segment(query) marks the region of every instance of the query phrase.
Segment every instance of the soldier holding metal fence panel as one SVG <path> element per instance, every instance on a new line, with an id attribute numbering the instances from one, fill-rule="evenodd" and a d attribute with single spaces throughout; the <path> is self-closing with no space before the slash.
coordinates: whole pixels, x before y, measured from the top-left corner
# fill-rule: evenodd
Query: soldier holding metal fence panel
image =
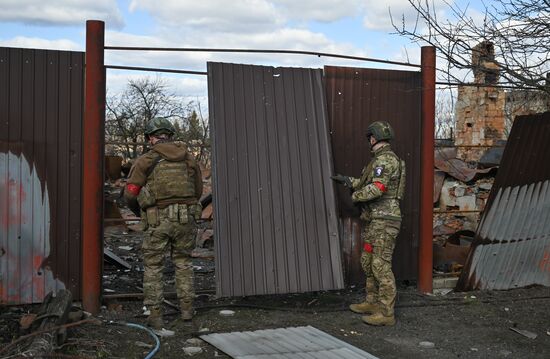
<path id="1" fill-rule="evenodd" d="M 391 268 L 396 239 L 399 233 L 401 222 L 400 200 L 403 198 L 405 185 L 405 163 L 392 150 L 389 142 L 394 138 L 394 132 L 389 123 L 382 121 L 373 122 L 368 128 L 366 135 L 371 147 L 373 158 L 363 170 L 361 176 L 356 178 L 340 175 L 333 176 L 332 179 L 350 188 L 352 201 L 362 207 L 361 217 L 365 225 L 362 235 L 364 246 L 361 258 L 361 264 L 366 276 L 366 298 L 364 302 L 350 305 L 351 310 L 358 313 L 369 314 L 362 317 L 363 321 L 372 325 L 395 325 L 394 308 L 396 293 L 396 287 L 394 275 Z"/>

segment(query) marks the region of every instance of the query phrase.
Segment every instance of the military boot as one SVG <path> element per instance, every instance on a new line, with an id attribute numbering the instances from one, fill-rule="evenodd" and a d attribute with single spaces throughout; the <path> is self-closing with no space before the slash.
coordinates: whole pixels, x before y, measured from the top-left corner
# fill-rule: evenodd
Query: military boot
<path id="1" fill-rule="evenodd" d="M 350 310 L 356 313 L 365 314 L 372 314 L 380 311 L 380 306 L 376 303 L 370 303 L 366 301 L 365 302 L 354 304 L 349 305 Z"/>
<path id="2" fill-rule="evenodd" d="M 150 309 L 150 313 L 147 319 L 147 325 L 153 328 L 154 329 L 158 330 L 162 329 L 164 323 L 163 322 L 163 317 L 162 308 L 152 307 Z"/>
<path id="3" fill-rule="evenodd" d="M 379 326 L 392 326 L 396 323 L 394 315 L 391 315 L 387 316 L 380 312 L 367 316 L 363 316 L 362 319 L 364 322 L 370 325 Z"/>
<path id="4" fill-rule="evenodd" d="M 182 300 L 180 303 L 181 315 L 181 319 L 185 321 L 189 321 L 192 320 L 193 316 L 193 309 L 192 305 L 193 303 L 192 301 Z"/>

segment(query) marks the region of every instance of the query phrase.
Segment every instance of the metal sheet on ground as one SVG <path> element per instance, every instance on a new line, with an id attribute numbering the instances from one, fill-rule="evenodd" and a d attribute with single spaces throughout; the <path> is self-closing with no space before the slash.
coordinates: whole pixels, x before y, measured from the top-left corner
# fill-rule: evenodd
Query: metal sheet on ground
<path id="1" fill-rule="evenodd" d="M 234 358 L 239 359 L 245 359 L 260 358 L 265 359 L 286 358 L 290 359 L 297 358 L 325 358 L 358 359 L 376 359 L 377 357 L 311 326 L 296 327 L 216 334 L 202 335 L 202 339 Z"/>

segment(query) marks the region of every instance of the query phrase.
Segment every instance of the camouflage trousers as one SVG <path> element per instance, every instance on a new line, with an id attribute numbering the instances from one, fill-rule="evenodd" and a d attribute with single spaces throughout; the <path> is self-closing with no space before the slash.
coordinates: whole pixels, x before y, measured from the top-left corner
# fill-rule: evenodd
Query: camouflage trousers
<path id="1" fill-rule="evenodd" d="M 183 224 L 177 219 L 172 219 L 161 210 L 158 214 L 157 225 L 148 225 L 142 248 L 144 260 L 144 277 L 143 281 L 144 295 L 144 305 L 151 307 L 160 307 L 164 301 L 163 290 L 164 283 L 163 278 L 164 261 L 166 253 L 170 253 L 175 267 L 175 276 L 176 290 L 179 301 L 192 302 L 194 297 L 193 276 L 193 269 L 191 252 L 194 248 L 197 230 L 194 217 L 189 214 L 187 223 Z"/>
<path id="2" fill-rule="evenodd" d="M 381 306 L 382 312 L 385 316 L 390 316 L 394 314 L 394 307 L 396 295 L 396 287 L 394 275 L 392 271 L 392 258 L 397 236 L 399 233 L 401 221 L 378 219 L 374 219 L 367 222 L 362 234 L 362 238 L 366 244 L 361 257 L 361 264 L 366 276 L 366 301 L 370 303 L 377 303 Z"/>

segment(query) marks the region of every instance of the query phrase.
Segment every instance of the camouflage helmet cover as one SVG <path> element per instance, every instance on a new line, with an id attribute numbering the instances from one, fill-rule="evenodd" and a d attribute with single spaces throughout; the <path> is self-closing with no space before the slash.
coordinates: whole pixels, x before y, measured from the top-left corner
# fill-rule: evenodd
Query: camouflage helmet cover
<path id="1" fill-rule="evenodd" d="M 145 136 L 148 137 L 151 135 L 156 134 L 165 133 L 171 135 L 175 134 L 175 129 L 171 122 L 167 119 L 162 117 L 155 117 L 146 124 L 145 129 Z"/>
<path id="2" fill-rule="evenodd" d="M 388 122 L 384 121 L 375 121 L 368 126 L 366 135 L 367 137 L 372 136 L 378 141 L 388 140 L 392 140 L 394 137 L 394 132 L 391 126 Z"/>

